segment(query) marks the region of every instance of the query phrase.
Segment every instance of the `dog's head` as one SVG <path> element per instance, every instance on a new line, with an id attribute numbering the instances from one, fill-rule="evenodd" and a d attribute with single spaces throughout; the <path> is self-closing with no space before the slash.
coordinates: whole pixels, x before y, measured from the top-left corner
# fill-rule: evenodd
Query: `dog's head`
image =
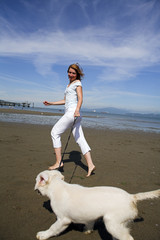
<path id="1" fill-rule="evenodd" d="M 51 182 L 51 181 L 58 179 L 64 180 L 64 177 L 59 171 L 55 170 L 48 170 L 44 171 L 38 174 L 36 178 L 36 182 L 34 190 L 36 191 L 37 190 L 44 196 L 48 196 L 48 189 Z"/>

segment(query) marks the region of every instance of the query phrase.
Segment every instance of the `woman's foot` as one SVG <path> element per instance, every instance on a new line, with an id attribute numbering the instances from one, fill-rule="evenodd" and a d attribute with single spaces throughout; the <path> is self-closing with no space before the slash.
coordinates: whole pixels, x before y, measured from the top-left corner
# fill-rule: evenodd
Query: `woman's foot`
<path id="1" fill-rule="evenodd" d="M 88 169 L 88 174 L 85 176 L 87 177 L 91 176 L 96 169 L 96 167 L 94 165 Z"/>
<path id="2" fill-rule="evenodd" d="M 48 168 L 50 170 L 55 170 L 63 167 L 63 161 L 60 165 L 59 167 L 59 163 L 56 163 Z"/>

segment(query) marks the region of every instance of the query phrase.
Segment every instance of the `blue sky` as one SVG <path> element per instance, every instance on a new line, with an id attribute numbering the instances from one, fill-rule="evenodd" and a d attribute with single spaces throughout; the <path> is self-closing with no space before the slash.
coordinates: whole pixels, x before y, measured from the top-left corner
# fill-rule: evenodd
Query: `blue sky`
<path id="1" fill-rule="evenodd" d="M 82 67 L 86 77 L 82 80 L 84 96 L 84 100 L 83 107 L 90 108 L 112 107 L 128 109 L 133 111 L 146 113 L 149 112 L 160 113 L 160 0 L 154 0 L 54 0 L 0 0 L 0 99 L 14 101 L 25 101 L 34 102 L 36 106 L 42 106 L 43 100 L 53 101 L 63 99 L 65 88 L 68 82 L 67 69 L 70 64 L 78 62 Z"/>

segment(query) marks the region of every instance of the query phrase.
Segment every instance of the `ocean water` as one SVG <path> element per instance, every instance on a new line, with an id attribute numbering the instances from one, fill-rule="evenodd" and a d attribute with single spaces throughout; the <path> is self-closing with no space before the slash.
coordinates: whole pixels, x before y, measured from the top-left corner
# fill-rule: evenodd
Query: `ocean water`
<path id="1" fill-rule="evenodd" d="M 123 130 L 140 131 L 149 132 L 160 133 L 160 116 L 158 115 L 128 114 L 121 115 L 119 114 L 110 114 L 98 112 L 92 112 L 82 111 L 82 115 L 83 117 L 82 122 L 82 126 L 84 127 L 98 129 L 102 129 Z M 0 122 L 7 122 L 24 123 L 31 124 L 48 125 L 53 126 L 58 120 L 61 116 L 47 116 L 43 115 L 43 112 L 63 113 L 63 110 L 46 108 L 26 108 L 26 110 L 36 111 L 40 112 L 40 115 L 28 114 L 5 113 L 0 113 Z"/>

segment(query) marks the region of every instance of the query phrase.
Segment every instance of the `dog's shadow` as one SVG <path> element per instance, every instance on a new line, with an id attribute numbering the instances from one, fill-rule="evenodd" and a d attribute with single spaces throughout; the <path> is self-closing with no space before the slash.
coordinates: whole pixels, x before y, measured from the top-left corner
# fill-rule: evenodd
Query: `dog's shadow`
<path id="1" fill-rule="evenodd" d="M 102 218 L 98 219 L 95 223 L 94 227 L 94 231 L 98 231 L 99 237 L 100 235 L 101 240 L 111 240 L 113 239 L 111 235 L 108 233 L 106 229 Z M 71 223 L 67 229 L 60 234 L 61 235 L 67 234 L 68 232 L 72 231 L 76 231 L 83 232 L 84 230 L 84 226 L 86 225 L 82 224 L 79 224 Z M 53 213 L 52 209 L 50 205 L 50 200 L 49 200 L 45 202 L 44 201 L 43 207 L 47 209 L 50 213 Z M 140 217 L 136 217 L 138 218 L 133 221 L 135 222 L 141 222 L 145 220 L 143 218 L 139 216 Z"/>
<path id="2" fill-rule="evenodd" d="M 94 226 L 94 230 L 97 231 L 98 231 L 99 235 L 101 238 L 101 240 L 112 240 L 112 236 L 107 232 L 104 224 L 102 219 L 100 219 L 96 221 Z M 86 225 L 81 224 L 77 224 L 71 223 L 67 229 L 59 235 L 63 235 L 71 231 L 76 231 L 83 232 L 84 230 L 84 226 Z M 53 213 L 52 209 L 50 205 L 50 200 L 44 202 L 43 207 L 47 209 L 50 213 Z"/>

